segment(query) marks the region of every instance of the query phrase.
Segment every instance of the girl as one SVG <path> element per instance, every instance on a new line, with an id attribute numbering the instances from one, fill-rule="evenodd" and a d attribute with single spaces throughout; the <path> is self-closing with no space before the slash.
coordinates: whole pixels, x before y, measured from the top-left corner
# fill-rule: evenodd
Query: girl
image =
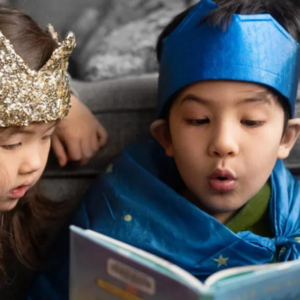
<path id="1" fill-rule="evenodd" d="M 68 210 L 64 203 L 56 203 L 46 199 L 37 193 L 33 188 L 41 176 L 46 164 L 50 147 L 51 137 L 59 120 L 64 118 L 68 114 L 70 107 L 70 93 L 67 73 L 68 59 L 75 44 L 74 35 L 70 34 L 62 43 L 58 43 L 51 30 L 41 30 L 30 17 L 16 10 L 0 5 L 0 153 L 1 184 L 0 201 L 0 283 L 2 287 L 8 284 L 11 278 L 18 284 L 17 272 L 14 267 L 21 264 L 34 270 L 39 267 L 43 256 L 43 251 L 50 239 L 49 230 L 59 219 L 63 220 Z"/>

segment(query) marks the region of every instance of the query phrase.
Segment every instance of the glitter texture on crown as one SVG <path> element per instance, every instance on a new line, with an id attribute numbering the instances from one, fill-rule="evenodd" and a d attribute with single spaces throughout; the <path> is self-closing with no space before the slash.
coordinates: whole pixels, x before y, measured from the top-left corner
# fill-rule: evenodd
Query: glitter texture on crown
<path id="1" fill-rule="evenodd" d="M 27 126 L 34 122 L 48 122 L 58 120 L 64 118 L 68 113 L 71 106 L 70 101 L 70 93 L 69 80 L 67 71 L 68 65 L 68 60 L 75 46 L 75 38 L 73 33 L 69 33 L 66 38 L 62 43 L 58 43 L 58 47 L 44 66 L 38 71 L 32 70 L 15 51 L 9 40 L 0 32 L 0 127 L 23 126 Z"/>

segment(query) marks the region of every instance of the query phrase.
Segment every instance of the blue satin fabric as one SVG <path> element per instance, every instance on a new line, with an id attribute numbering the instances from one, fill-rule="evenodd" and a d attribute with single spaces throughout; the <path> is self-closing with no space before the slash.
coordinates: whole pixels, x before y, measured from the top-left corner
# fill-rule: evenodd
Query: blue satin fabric
<path id="1" fill-rule="evenodd" d="M 211 80 L 230 80 L 243 81 L 262 84 L 275 89 L 289 100 L 292 116 L 294 112 L 299 74 L 300 58 L 299 45 L 279 23 L 271 16 L 267 14 L 255 15 L 234 15 L 229 28 L 224 31 L 220 28 L 215 28 L 206 23 L 200 23 L 204 16 L 218 7 L 212 0 L 201 0 L 191 11 L 180 24 L 163 42 L 160 66 L 159 91 L 158 95 L 159 101 L 159 117 L 162 117 L 163 110 L 172 95 L 189 85 L 198 81 Z"/>
<path id="2" fill-rule="evenodd" d="M 133 146 L 122 152 L 105 174 L 100 175 L 83 200 L 82 204 L 71 223 L 86 229 L 92 229 L 160 256 L 178 265 L 194 275 L 202 281 L 213 273 L 224 268 L 238 266 L 269 263 L 275 255 L 278 261 L 295 260 L 300 256 L 300 243 L 296 242 L 295 237 L 300 237 L 300 196 L 299 183 L 284 166 L 282 161 L 277 162 L 270 179 L 272 191 L 270 202 L 270 225 L 274 232 L 275 238 L 271 239 L 259 236 L 247 231 L 235 234 L 218 221 L 189 202 L 175 191 L 182 184 L 173 161 L 166 157 L 162 148 L 154 140 L 150 139 Z M 67 226 L 54 246 L 49 262 L 54 269 L 39 275 L 31 291 L 31 299 L 68 299 L 68 229 Z M 223 265 L 219 267 L 216 261 L 221 255 L 227 259 L 227 267 Z"/>

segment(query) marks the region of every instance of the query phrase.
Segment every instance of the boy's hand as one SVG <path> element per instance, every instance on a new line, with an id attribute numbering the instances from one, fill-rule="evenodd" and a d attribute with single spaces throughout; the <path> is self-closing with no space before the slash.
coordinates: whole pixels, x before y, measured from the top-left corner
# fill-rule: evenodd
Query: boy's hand
<path id="1" fill-rule="evenodd" d="M 52 136 L 52 148 L 59 162 L 60 166 L 65 166 L 68 161 L 76 161 L 85 164 L 89 161 L 89 159 L 95 155 L 99 148 L 104 146 L 107 142 L 107 132 L 87 107 L 77 98 L 71 93 L 71 99 L 72 107 L 67 117 L 59 122 Z"/>

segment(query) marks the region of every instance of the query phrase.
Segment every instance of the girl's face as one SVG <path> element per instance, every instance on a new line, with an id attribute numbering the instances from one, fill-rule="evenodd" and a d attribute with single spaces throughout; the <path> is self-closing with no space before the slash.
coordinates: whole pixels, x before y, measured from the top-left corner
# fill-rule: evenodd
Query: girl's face
<path id="1" fill-rule="evenodd" d="M 28 190 L 35 185 L 43 173 L 47 160 L 49 152 L 51 140 L 51 136 L 55 128 L 56 122 L 52 122 L 48 123 L 35 123 L 25 127 L 15 128 L 11 127 L 0 131 L 0 180 L 1 184 L 0 189 L 0 211 L 8 211 L 13 209 L 18 202 L 19 198 L 23 197 Z"/>

